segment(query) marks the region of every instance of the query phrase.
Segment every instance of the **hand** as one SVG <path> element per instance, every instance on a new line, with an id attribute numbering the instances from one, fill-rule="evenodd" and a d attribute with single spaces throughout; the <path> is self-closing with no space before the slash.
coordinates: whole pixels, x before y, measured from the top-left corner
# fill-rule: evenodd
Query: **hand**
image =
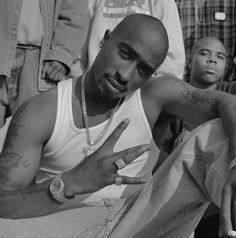
<path id="1" fill-rule="evenodd" d="M 150 150 L 150 145 L 142 145 L 134 147 L 115 153 L 113 151 L 114 146 L 121 135 L 128 125 L 128 118 L 118 125 L 116 129 L 113 132 L 107 139 L 101 147 L 92 154 L 88 156 L 77 166 L 71 170 L 63 173 L 63 177 L 65 184 L 65 195 L 69 197 L 78 194 L 89 193 L 94 192 L 108 185 L 114 184 L 115 178 L 117 175 L 118 168 L 114 162 L 119 159 L 122 158 L 126 165 L 128 164 L 145 152 Z M 122 176 L 122 184 L 138 184 L 146 182 L 143 178 L 135 177 Z"/>
<path id="2" fill-rule="evenodd" d="M 230 172 L 230 173 L 225 183 L 222 194 L 221 210 L 220 215 L 220 233 L 221 237 L 227 238 L 236 237 L 236 235 L 229 234 L 228 232 L 231 231 L 236 231 L 236 167 L 234 167 Z"/>
<path id="3" fill-rule="evenodd" d="M 44 61 L 44 63 L 42 71 L 42 78 L 43 78 L 56 82 L 60 81 L 65 80 L 68 78 L 67 74 L 67 70 L 65 65 L 62 63 L 58 61 L 50 60 L 52 61 Z"/>

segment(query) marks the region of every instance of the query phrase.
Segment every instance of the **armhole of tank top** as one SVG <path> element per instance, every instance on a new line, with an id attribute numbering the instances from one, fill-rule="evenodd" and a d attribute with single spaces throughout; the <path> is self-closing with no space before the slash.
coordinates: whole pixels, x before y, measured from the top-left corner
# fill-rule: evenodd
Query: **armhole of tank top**
<path id="1" fill-rule="evenodd" d="M 151 142 L 153 147 L 154 145 L 155 150 L 159 152 L 160 150 L 156 144 L 154 140 L 152 135 L 152 131 L 149 124 L 148 120 L 147 120 L 145 112 L 143 106 L 141 94 L 141 90 L 140 89 L 138 90 L 136 95 L 137 99 L 142 115 L 143 119 L 149 135 L 151 138 Z"/>
<path id="2" fill-rule="evenodd" d="M 70 82 L 68 78 L 69 84 L 67 86 L 66 83 L 66 81 L 62 81 L 62 82 L 58 84 L 57 89 L 57 109 L 55 122 L 52 134 L 47 143 L 45 146 L 49 145 L 50 144 L 55 142 L 53 141 L 57 140 L 57 137 L 58 131 L 60 127 L 61 122 L 63 119 L 63 117 L 62 110 L 64 114 L 64 108 L 67 106 L 62 104 L 63 103 L 62 99 L 65 93 L 65 91 L 67 95 L 65 96 L 70 97 L 71 93 L 70 93 L 72 89 L 72 80 L 70 80 Z M 63 84 L 65 84 L 66 86 L 66 89 L 63 93 L 63 87 L 65 87 Z M 70 101 L 67 102 L 70 103 Z M 70 118 L 69 120 L 71 121 Z M 69 100 L 71 100 L 70 98 Z"/>
<path id="3" fill-rule="evenodd" d="M 137 91 L 136 98 L 137 96 L 137 100 L 142 116 L 143 120 L 148 132 L 149 136 L 152 137 L 152 134 L 150 126 L 148 120 L 147 120 L 145 112 L 143 106 L 141 94 L 141 90 L 139 88 Z"/>

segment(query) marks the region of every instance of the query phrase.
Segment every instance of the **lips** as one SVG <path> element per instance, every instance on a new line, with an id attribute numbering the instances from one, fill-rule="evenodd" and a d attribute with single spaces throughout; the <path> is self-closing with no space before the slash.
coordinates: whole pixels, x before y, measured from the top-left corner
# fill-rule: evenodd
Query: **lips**
<path id="1" fill-rule="evenodd" d="M 211 74 L 215 74 L 216 72 L 216 70 L 212 68 L 205 68 L 205 72 Z"/>
<path id="2" fill-rule="evenodd" d="M 125 92 L 126 90 L 124 86 L 123 86 L 116 80 L 112 77 L 108 76 L 105 76 L 105 77 L 110 85 L 117 90 L 121 92 Z"/>

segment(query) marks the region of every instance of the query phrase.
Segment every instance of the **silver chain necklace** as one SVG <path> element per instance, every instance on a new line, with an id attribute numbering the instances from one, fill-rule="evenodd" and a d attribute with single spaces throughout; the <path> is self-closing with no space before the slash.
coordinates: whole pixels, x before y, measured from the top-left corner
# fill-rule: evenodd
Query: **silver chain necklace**
<path id="1" fill-rule="evenodd" d="M 104 136 L 107 132 L 111 124 L 115 114 L 120 104 L 122 98 L 120 98 L 116 106 L 113 110 L 106 124 L 101 132 L 97 137 L 97 138 L 93 140 L 91 139 L 91 135 L 89 129 L 89 124 L 88 120 L 87 107 L 86 103 L 85 94 L 84 81 L 87 74 L 87 72 L 82 76 L 81 91 L 82 109 L 83 118 L 85 126 L 87 138 L 87 145 L 84 149 L 83 147 L 83 152 L 85 155 L 86 156 L 92 153 L 96 150 L 94 147 L 97 143 L 99 143 Z"/>

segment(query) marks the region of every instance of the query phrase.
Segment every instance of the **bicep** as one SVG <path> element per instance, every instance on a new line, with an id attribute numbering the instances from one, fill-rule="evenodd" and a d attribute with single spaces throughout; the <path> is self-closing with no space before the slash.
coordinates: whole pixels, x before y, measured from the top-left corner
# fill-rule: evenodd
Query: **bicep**
<path id="1" fill-rule="evenodd" d="M 0 181 L 0 190 L 16 190 L 28 187 L 32 182 L 39 164 L 40 159 L 39 152 L 39 148 L 32 146 L 25 146 L 27 147 L 17 150 L 19 149 L 10 150 L 12 149 L 3 149 L 3 150 L 0 156 L 0 168 L 1 172 Z"/>
<path id="2" fill-rule="evenodd" d="M 0 190 L 15 190 L 24 188 L 29 186 L 33 180 L 39 165 L 41 154 L 43 142 L 43 133 L 40 129 L 40 124 L 37 118 L 39 118 L 36 113 L 32 111 L 32 105 L 29 106 L 27 102 L 22 104 L 11 120 L 7 134 L 6 139 L 2 152 L 0 156 L 0 169 L 1 173 L 0 178 Z"/>
<path id="3" fill-rule="evenodd" d="M 202 90 L 194 88 L 185 82 L 177 79 L 177 80 L 170 81 L 171 86 L 166 85 L 165 87 L 168 88 L 168 93 L 165 94 L 165 102 L 163 110 L 170 114 L 176 115 L 186 121 L 191 123 L 191 124 L 196 126 L 208 120 L 218 117 L 219 115 L 217 104 L 217 99 L 216 94 L 218 93 L 214 90 Z"/>

